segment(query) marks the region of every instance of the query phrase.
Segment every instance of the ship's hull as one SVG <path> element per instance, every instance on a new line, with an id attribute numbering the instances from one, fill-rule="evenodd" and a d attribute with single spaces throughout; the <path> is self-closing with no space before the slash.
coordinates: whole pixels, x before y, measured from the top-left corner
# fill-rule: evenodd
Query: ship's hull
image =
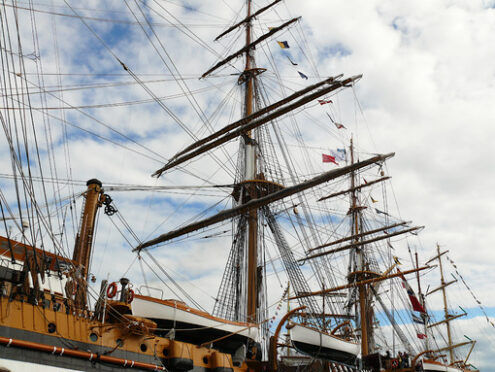
<path id="1" fill-rule="evenodd" d="M 133 352 L 65 339 L 53 336 L 40 334 L 33 332 L 5 327 L 0 327 L 0 341 L 9 336 L 9 344 L 0 342 L 0 366 L 12 372 L 34 370 L 38 372 L 49 371 L 93 371 L 110 372 L 136 370 L 143 371 L 196 372 L 236 372 L 236 368 L 221 366 L 212 367 L 195 365 L 188 355 L 178 355 L 173 358 L 161 358 L 156 355 L 152 356 L 137 352 Z"/>
<path id="2" fill-rule="evenodd" d="M 105 323 L 82 316 L 77 316 L 64 309 L 65 304 L 55 310 L 52 306 L 35 305 L 17 300 L 9 301 L 7 297 L 0 296 L 0 358 L 8 360 L 51 366 L 79 371 L 101 371 L 144 370 L 167 370 L 171 372 L 184 372 L 188 371 L 201 372 L 240 372 L 246 369 L 245 365 L 234 364 L 231 356 L 215 350 L 164 338 L 150 333 L 144 328 L 139 326 L 139 318 L 131 318 L 121 314 L 117 320 L 108 316 Z M 116 313 L 118 305 L 108 302 L 107 309 L 111 306 Z M 25 368 L 17 368 L 13 371 L 32 370 Z"/>
<path id="3" fill-rule="evenodd" d="M 242 344 L 246 344 L 250 340 L 256 340 L 258 334 L 257 329 L 253 324 L 227 321 L 189 307 L 179 302 L 172 300 L 158 300 L 150 297 L 142 296 L 135 296 L 132 305 L 132 311 L 133 315 L 146 318 L 151 319 L 157 323 L 159 328 L 171 329 L 175 329 L 175 339 L 196 344 L 204 344 L 213 342 L 216 348 L 232 353 Z"/>
<path id="4" fill-rule="evenodd" d="M 353 342 L 347 341 L 329 334 L 321 332 L 315 329 L 297 324 L 290 330 L 291 340 L 295 348 L 302 353 L 318 358 L 326 359 L 332 361 L 340 362 L 353 365 L 356 362 L 360 349 L 358 344 Z"/>
<path id="5" fill-rule="evenodd" d="M 128 370 L 128 366 L 126 367 L 106 362 L 99 361 L 97 356 L 106 355 L 110 355 L 117 359 L 139 362 L 157 366 L 158 367 L 168 362 L 151 356 L 119 349 L 113 350 L 108 347 L 103 347 L 92 344 L 65 339 L 59 337 L 6 327 L 0 327 L 0 337 L 13 340 L 9 346 L 5 345 L 0 345 L 0 356 L 1 354 L 0 366 L 14 371 L 33 370 L 28 367 L 33 364 L 53 367 L 57 367 L 63 370 L 88 371 L 93 370 L 106 372 Z M 92 352 L 94 356 L 91 361 L 87 358 L 72 357 L 68 355 L 69 350 L 77 350 L 83 352 Z M 55 352 L 48 352 L 35 348 L 36 345 L 50 346 Z M 28 347 L 23 347 L 15 346 L 15 341 L 33 344 Z M 19 363 L 27 365 L 19 369 Z M 60 352 L 63 347 L 65 352 Z"/>

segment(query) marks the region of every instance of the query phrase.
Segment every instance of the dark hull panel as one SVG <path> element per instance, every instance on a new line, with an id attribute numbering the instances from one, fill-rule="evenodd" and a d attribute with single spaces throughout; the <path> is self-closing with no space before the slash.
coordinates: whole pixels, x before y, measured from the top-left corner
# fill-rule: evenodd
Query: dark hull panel
<path id="1" fill-rule="evenodd" d="M 198 345 L 211 343 L 213 341 L 223 337 L 229 336 L 219 341 L 214 342 L 214 348 L 226 353 L 234 353 L 242 345 L 246 345 L 250 339 L 244 336 L 237 334 L 232 334 L 223 330 L 207 327 L 201 327 L 196 324 L 192 324 L 176 321 L 160 319 L 151 319 L 157 323 L 159 328 L 166 329 L 175 329 L 175 339 L 179 341 L 191 343 Z M 168 332 L 162 332 L 161 336 L 165 336 Z"/>

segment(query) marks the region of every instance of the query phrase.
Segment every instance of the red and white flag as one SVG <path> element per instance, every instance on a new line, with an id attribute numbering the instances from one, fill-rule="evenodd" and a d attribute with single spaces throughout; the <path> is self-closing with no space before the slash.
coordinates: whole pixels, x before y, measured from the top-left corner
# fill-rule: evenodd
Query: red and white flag
<path id="1" fill-rule="evenodd" d="M 427 335 L 422 333 L 417 333 L 417 337 L 420 339 L 424 339 L 427 338 Z"/>
<path id="2" fill-rule="evenodd" d="M 338 128 L 336 129 L 347 129 L 344 125 L 333 120 L 333 119 L 329 113 L 327 113 L 327 115 L 330 119 L 333 124 Z M 320 105 L 325 103 L 321 103 L 322 100 L 318 100 L 320 103 Z M 327 103 L 329 102 L 324 102 Z"/>
<path id="3" fill-rule="evenodd" d="M 334 156 L 329 155 L 325 154 L 322 154 L 322 162 L 327 163 L 333 163 L 337 165 L 338 165 Z"/>
<path id="4" fill-rule="evenodd" d="M 426 311 L 416 296 L 413 290 L 408 283 L 404 276 L 405 275 L 401 275 L 402 283 L 403 286 L 406 290 L 408 295 L 414 311 L 417 311 L 421 313 L 426 313 Z M 398 269 L 396 270 L 400 273 L 402 272 Z"/>
<path id="5" fill-rule="evenodd" d="M 329 103 L 333 103 L 333 101 L 329 99 L 318 99 L 319 104 L 322 105 Z"/>

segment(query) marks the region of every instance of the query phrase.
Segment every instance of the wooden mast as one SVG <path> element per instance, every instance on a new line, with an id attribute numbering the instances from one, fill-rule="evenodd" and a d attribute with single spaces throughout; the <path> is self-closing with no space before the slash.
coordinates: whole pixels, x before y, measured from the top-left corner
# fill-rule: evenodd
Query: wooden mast
<path id="1" fill-rule="evenodd" d="M 365 269 L 364 264 L 364 257 L 362 247 L 358 247 L 359 241 L 359 212 L 357 202 L 358 202 L 356 184 L 356 176 L 355 172 L 351 172 L 351 187 L 352 223 L 353 235 L 356 237 L 352 243 L 356 244 L 357 272 L 364 272 Z M 367 308 L 367 303 L 366 286 L 362 284 L 358 286 L 361 336 L 361 353 L 363 357 L 369 354 L 368 335 L 368 324 L 367 319 L 368 315 Z M 354 164 L 354 156 L 353 139 L 351 138 L 350 146 L 351 158 L 351 164 Z M 355 279 L 359 281 L 363 279 L 360 277 Z"/>
<path id="2" fill-rule="evenodd" d="M 218 213 L 201 221 L 190 224 L 142 243 L 133 250 L 138 251 L 146 248 L 178 237 L 206 227 L 233 217 L 242 215 L 254 209 L 259 209 L 267 205 L 276 201 L 281 200 L 289 196 L 312 188 L 321 184 L 348 174 L 355 170 L 367 167 L 392 157 L 395 153 L 388 153 L 390 154 L 378 155 L 355 164 L 337 168 L 321 174 L 299 184 L 280 189 L 276 191 L 267 193 L 266 195 L 252 199 L 233 208 Z M 243 187 L 247 186 L 243 183 Z"/>
<path id="3" fill-rule="evenodd" d="M 103 191 L 101 182 L 96 179 L 87 180 L 87 190 L 85 194 L 86 199 L 78 233 L 76 239 L 73 255 L 73 260 L 76 263 L 78 272 L 76 272 L 74 280 L 78 282 L 75 298 L 76 307 L 82 308 L 86 308 L 86 290 L 92 246 L 95 223 L 97 210 L 102 204 L 105 197 Z"/>
<path id="4" fill-rule="evenodd" d="M 450 323 L 451 317 L 448 311 L 448 309 L 445 285 L 446 284 L 444 279 L 442 261 L 440 251 L 440 247 L 437 242 L 437 252 L 438 256 L 440 273 L 441 277 L 441 287 L 443 296 L 444 306 L 445 322 L 446 322 L 448 342 L 448 347 L 452 346 L 452 339 Z M 453 348 L 450 348 L 449 351 L 450 359 L 450 363 L 454 362 L 454 353 Z"/>
<path id="5" fill-rule="evenodd" d="M 248 250 L 247 299 L 247 320 L 253 322 L 257 319 L 258 280 L 257 275 L 258 253 L 258 243 L 257 239 L 258 233 L 258 211 L 255 209 L 248 212 L 248 234 L 247 238 Z M 252 57 L 250 47 L 245 51 L 245 67 L 244 74 L 246 75 L 244 109 L 244 117 L 250 116 L 253 112 L 253 105 L 254 87 L 253 76 L 249 73 L 254 67 L 254 62 Z M 256 151 L 251 130 L 243 138 L 244 142 L 245 156 L 245 167 L 244 180 L 254 180 L 256 177 Z M 252 0 L 247 0 L 247 10 L 246 37 L 246 46 L 251 45 L 251 39 L 252 25 L 251 14 Z M 247 192 L 253 191 L 248 189 Z"/>

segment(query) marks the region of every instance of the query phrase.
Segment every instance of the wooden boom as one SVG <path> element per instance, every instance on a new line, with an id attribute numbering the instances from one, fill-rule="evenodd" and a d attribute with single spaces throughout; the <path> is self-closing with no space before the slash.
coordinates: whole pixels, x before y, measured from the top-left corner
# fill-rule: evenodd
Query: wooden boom
<path id="1" fill-rule="evenodd" d="M 347 241 L 360 238 L 369 235 L 386 230 L 411 223 L 411 222 L 404 221 L 399 223 L 398 223 L 379 228 L 373 230 L 367 231 L 357 234 L 350 236 L 345 237 L 328 243 L 325 243 L 314 248 L 309 249 L 308 251 L 311 252 L 315 250 L 327 247 L 333 245 L 341 243 Z"/>
<path id="2" fill-rule="evenodd" d="M 415 272 L 431 268 L 430 266 L 425 266 L 423 267 L 389 275 L 381 276 L 378 277 L 344 285 L 336 287 L 315 292 L 300 294 L 289 298 L 289 300 L 298 299 L 304 297 L 315 296 L 340 290 L 350 288 L 362 286 L 364 285 L 376 283 L 385 280 Z"/>
<path id="3" fill-rule="evenodd" d="M 360 190 L 363 188 L 368 187 L 377 183 L 390 179 L 392 177 L 387 176 L 373 181 L 368 182 L 368 183 L 357 186 L 350 189 L 331 194 L 321 198 L 317 201 L 322 201 L 330 198 L 345 194 L 349 192 Z"/>
<path id="4" fill-rule="evenodd" d="M 330 254 L 339 252 L 345 250 L 354 248 L 362 245 L 371 243 L 392 237 L 398 235 L 414 231 L 425 227 L 423 226 L 417 226 L 419 227 L 414 227 L 384 235 L 367 240 L 349 244 L 338 248 L 308 256 L 298 261 L 303 261 L 314 258 Z"/>
<path id="5" fill-rule="evenodd" d="M 365 167 L 385 160 L 395 155 L 393 152 L 385 155 L 378 155 L 363 161 L 340 168 L 329 171 L 315 177 L 308 181 L 278 191 L 257 199 L 253 199 L 246 203 L 231 209 L 223 211 L 213 216 L 198 222 L 186 226 L 160 236 L 156 238 L 143 243 L 134 249 L 134 251 L 140 251 L 144 248 L 164 242 L 186 234 L 222 221 L 248 212 L 255 209 L 258 209 L 270 203 L 316 186 L 320 184 Z"/>
<path id="6" fill-rule="evenodd" d="M 237 28 L 245 23 L 247 23 L 262 13 L 278 3 L 282 1 L 283 0 L 277 0 L 272 3 L 260 9 L 251 15 L 247 17 L 241 21 L 227 29 L 227 30 L 223 32 L 215 38 L 215 41 L 217 41 L 221 38 Z"/>
<path id="7" fill-rule="evenodd" d="M 174 159 L 220 136 L 261 116 L 297 98 L 326 84 L 330 84 L 344 76 L 342 74 L 336 76 L 327 78 L 327 79 L 311 85 L 292 94 L 287 97 L 261 109 L 228 125 L 216 132 L 206 137 L 195 142 L 176 154 L 172 159 Z"/>
<path id="8" fill-rule="evenodd" d="M 204 78 L 220 67 L 226 64 L 233 59 L 236 58 L 246 52 L 246 51 L 251 49 L 264 40 L 293 23 L 299 20 L 302 17 L 298 17 L 290 20 L 286 22 L 280 26 L 274 28 L 268 33 L 263 35 L 259 38 L 248 45 L 247 45 L 238 51 L 232 54 L 223 60 L 219 62 L 214 66 L 202 75 L 201 78 Z"/>
<path id="9" fill-rule="evenodd" d="M 221 137 L 207 143 L 193 151 L 190 152 L 171 161 L 163 167 L 156 171 L 153 175 L 159 177 L 163 172 L 176 166 L 199 155 L 248 132 L 289 112 L 332 91 L 352 83 L 363 75 L 358 75 L 346 79 L 342 81 L 333 82 L 330 86 L 321 89 L 303 97 L 291 104 L 285 106 L 271 113 L 256 120 L 251 121 L 246 124 L 240 126 L 236 129 L 227 133 Z"/>

